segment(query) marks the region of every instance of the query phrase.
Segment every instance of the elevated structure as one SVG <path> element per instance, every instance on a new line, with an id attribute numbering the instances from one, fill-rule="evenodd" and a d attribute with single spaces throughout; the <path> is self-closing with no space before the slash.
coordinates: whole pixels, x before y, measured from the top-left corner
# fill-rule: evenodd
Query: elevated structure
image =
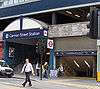
<path id="1" fill-rule="evenodd" d="M 55 55 L 55 57 L 57 61 L 57 68 L 61 62 L 62 63 L 66 70 L 65 71 L 65 75 L 84 76 L 96 76 L 96 40 L 90 39 L 87 35 L 89 31 L 90 30 L 86 28 L 86 24 L 88 23 L 86 17 L 89 12 L 91 6 L 93 6 L 100 7 L 100 0 L 35 0 L 31 0 L 26 2 L 13 3 L 12 5 L 8 3 L 8 6 L 1 7 L 0 10 L 0 29 L 3 33 L 4 31 L 4 45 L 6 49 L 8 45 L 7 44 L 5 45 L 6 42 L 10 43 L 11 46 L 13 42 L 17 44 L 18 44 L 22 43 L 24 46 L 30 44 L 31 46 L 33 41 L 32 37 L 29 41 L 29 39 L 26 40 L 27 37 L 24 39 L 23 40 L 23 36 L 20 40 L 19 37 L 21 35 L 18 35 L 20 32 L 30 32 L 29 28 L 30 29 L 32 28 L 36 29 L 33 31 L 35 31 L 38 29 L 34 28 L 34 26 L 39 27 L 35 24 L 40 24 L 39 30 L 43 30 L 42 28 L 47 28 L 49 24 L 49 29 L 48 34 L 49 38 L 54 39 L 54 49 L 50 51 L 50 56 Z M 42 27 L 41 26 L 40 27 L 41 23 L 40 21 L 44 22 L 47 24 L 42 23 Z M 20 17 L 24 17 L 25 18 L 22 22 L 22 18 Z M 25 36 L 24 37 L 27 36 L 28 33 L 23 35 Z M 39 23 L 34 23 L 34 20 L 35 21 Z M 29 18 L 33 18 L 31 19 L 27 19 L 27 17 Z M 10 61 L 6 60 L 10 63 L 12 62 Z M 14 1 L 16 0 L 12 0 L 10 1 Z M 21 1 L 25 1 L 27 0 L 23 0 Z M 5 51 L 5 53 L 7 52 L 9 51 Z M 7 53 L 7 57 L 9 56 Z M 34 17 L 35 19 L 35 20 L 33 19 Z M 53 59 L 54 57 L 54 56 L 52 57 Z M 74 71 L 73 72 L 73 73 L 70 72 Z M 80 22 L 78 23 L 75 22 Z M 84 65 L 84 69 L 83 67 Z"/>
<path id="2" fill-rule="evenodd" d="M 56 0 L 37 0 L 39 1 L 35 0 L 38 2 L 34 2 L 34 0 L 30 2 L 30 0 L 28 3 L 24 3 L 15 5 L 13 3 L 13 7 L 12 5 L 8 7 L 1 7 L 0 10 L 0 17 L 1 19 L 8 18 L 17 17 L 21 15 L 25 16 L 30 15 L 42 13 L 57 11 L 65 10 L 69 9 L 78 8 L 87 7 L 91 6 L 98 5 L 100 4 L 99 0 L 94 0 L 96 1 L 92 0 L 83 0 L 85 1 L 80 0 L 76 1 L 78 0 L 73 1 L 73 0 L 68 1 L 70 0 L 58 0 L 60 1 Z M 14 0 L 10 0 L 12 1 Z M 4 12 L 6 13 L 3 13 Z M 11 13 L 12 12 L 14 13 Z"/>

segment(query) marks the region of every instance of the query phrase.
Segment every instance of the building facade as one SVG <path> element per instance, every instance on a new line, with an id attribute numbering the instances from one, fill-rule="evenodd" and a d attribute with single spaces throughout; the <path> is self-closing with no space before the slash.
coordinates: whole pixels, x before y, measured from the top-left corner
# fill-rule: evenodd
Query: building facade
<path id="1" fill-rule="evenodd" d="M 52 56 L 54 55 L 56 59 L 56 68 L 58 68 L 60 64 L 63 64 L 64 70 L 64 75 L 71 76 L 85 76 L 92 77 L 96 76 L 96 62 L 97 64 L 96 57 L 96 50 L 97 52 L 96 40 L 88 37 L 89 29 L 87 29 L 87 25 L 88 23 L 86 17 L 89 12 L 90 7 L 95 5 L 95 6 L 99 8 L 100 3 L 99 0 L 96 0 L 95 2 L 92 0 L 88 0 L 80 1 L 82 0 L 76 1 L 63 0 L 57 1 L 59 0 L 29 0 L 31 1 L 25 0 L 5 0 L 5 2 L 2 2 L 2 4 L 0 10 L 0 20 L 1 28 L 0 26 L 1 32 L 1 35 L 4 32 L 4 28 L 5 30 L 7 26 L 17 19 L 20 19 L 19 23 L 18 23 L 20 27 L 19 28 L 20 30 L 24 30 L 20 28 L 22 28 L 22 18 L 27 18 L 25 17 L 32 18 L 33 18 L 46 23 L 47 24 L 48 34 L 48 38 L 53 39 L 54 41 L 54 52 L 47 49 L 45 53 L 50 53 L 50 57 L 51 59 L 49 61 L 49 55 L 47 55 L 44 61 L 47 61 L 52 63 L 50 65 L 54 66 L 54 63 L 50 62 L 52 61 Z M 31 39 L 30 42 L 27 40 L 23 41 L 23 43 L 19 44 L 20 41 L 18 40 L 14 40 L 16 41 L 8 41 L 8 44 L 13 47 L 16 43 L 16 47 L 21 44 L 25 46 L 25 42 L 28 43 L 33 42 Z M 6 61 L 9 61 L 11 63 L 9 60 L 13 60 L 12 58 Z M 29 47 L 28 46 L 26 50 L 28 51 Z M 22 53 L 23 56 L 26 54 L 22 52 L 23 54 Z M 33 57 L 31 58 L 35 58 L 37 54 Z M 35 50 L 36 44 L 33 50 Z M 20 61 L 22 61 L 19 59 L 15 59 Z M 27 45 L 33 45 L 31 44 L 33 43 L 29 44 Z M 53 55 L 51 55 L 52 53 L 53 52 Z M 25 58 L 24 57 L 20 57 L 23 58 Z M 5 43 L 4 46 L 5 48 Z M 4 55 L 5 57 L 5 52 Z M 2 35 L 1 36 L 2 39 Z"/>

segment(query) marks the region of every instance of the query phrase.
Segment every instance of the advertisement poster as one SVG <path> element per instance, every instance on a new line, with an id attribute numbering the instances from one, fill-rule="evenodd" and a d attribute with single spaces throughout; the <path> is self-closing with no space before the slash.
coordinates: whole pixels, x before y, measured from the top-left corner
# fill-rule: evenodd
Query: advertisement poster
<path id="1" fill-rule="evenodd" d="M 9 57 L 13 57 L 14 55 L 14 48 L 13 47 L 9 47 Z"/>

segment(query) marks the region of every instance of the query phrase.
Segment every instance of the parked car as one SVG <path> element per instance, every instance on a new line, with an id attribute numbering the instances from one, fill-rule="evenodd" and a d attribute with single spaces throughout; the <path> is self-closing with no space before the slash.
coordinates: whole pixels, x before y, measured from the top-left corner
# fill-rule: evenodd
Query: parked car
<path id="1" fill-rule="evenodd" d="M 0 76 L 8 77 L 9 78 L 13 77 L 14 74 L 14 70 L 13 69 L 9 67 L 10 66 L 6 64 L 4 60 L 0 60 Z"/>

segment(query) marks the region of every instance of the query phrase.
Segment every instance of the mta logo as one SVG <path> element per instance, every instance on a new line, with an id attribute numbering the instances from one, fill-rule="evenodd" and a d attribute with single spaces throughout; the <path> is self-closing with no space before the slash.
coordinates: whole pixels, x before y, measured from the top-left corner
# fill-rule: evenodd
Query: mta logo
<path id="1" fill-rule="evenodd" d="M 9 38 L 9 34 L 6 34 L 5 38 L 6 36 L 6 39 Z"/>

